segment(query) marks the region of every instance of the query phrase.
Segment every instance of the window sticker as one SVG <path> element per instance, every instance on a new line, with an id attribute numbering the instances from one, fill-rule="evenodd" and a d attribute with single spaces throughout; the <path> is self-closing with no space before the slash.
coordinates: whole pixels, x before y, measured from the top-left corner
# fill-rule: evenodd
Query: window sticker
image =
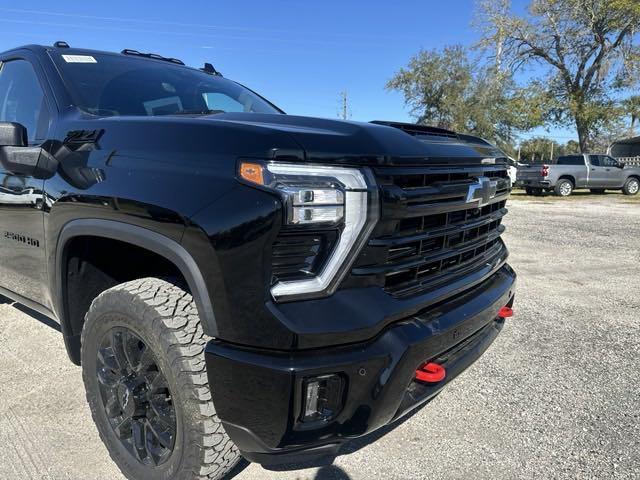
<path id="1" fill-rule="evenodd" d="M 68 63 L 97 63 L 96 59 L 92 56 L 86 55 L 62 55 L 63 59 Z"/>
<path id="2" fill-rule="evenodd" d="M 174 113 L 183 109 L 180 97 L 176 96 L 164 98 L 154 100 L 150 100 L 142 103 L 148 116 Z"/>

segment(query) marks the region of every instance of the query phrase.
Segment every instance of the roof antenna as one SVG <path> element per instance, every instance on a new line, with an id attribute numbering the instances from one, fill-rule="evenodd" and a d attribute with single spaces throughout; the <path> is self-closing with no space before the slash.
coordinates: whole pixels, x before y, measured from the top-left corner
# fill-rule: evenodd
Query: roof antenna
<path id="1" fill-rule="evenodd" d="M 57 41 L 54 43 L 54 47 L 59 48 L 70 48 L 69 44 L 67 42 L 63 41 Z"/>
<path id="2" fill-rule="evenodd" d="M 222 76 L 222 74 L 218 71 L 215 68 L 211 63 L 205 62 L 204 67 L 199 70 L 203 71 L 209 74 L 218 76 Z"/>

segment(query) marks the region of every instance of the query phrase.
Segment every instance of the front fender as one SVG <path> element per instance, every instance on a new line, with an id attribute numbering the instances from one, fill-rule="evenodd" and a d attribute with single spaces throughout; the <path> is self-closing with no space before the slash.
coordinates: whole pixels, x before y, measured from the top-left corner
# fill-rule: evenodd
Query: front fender
<path id="1" fill-rule="evenodd" d="M 217 329 L 215 317 L 205 281 L 199 268 L 190 254 L 176 241 L 166 236 L 152 230 L 119 221 L 89 218 L 71 221 L 65 225 L 59 235 L 54 260 L 54 267 L 50 269 L 52 285 L 55 285 L 55 310 L 65 329 L 66 308 L 63 276 L 66 259 L 66 247 L 72 238 L 80 236 L 94 236 L 119 240 L 151 251 L 165 258 L 175 265 L 182 274 L 189 287 L 197 307 L 202 323 L 204 332 L 210 336 L 217 336 Z"/>

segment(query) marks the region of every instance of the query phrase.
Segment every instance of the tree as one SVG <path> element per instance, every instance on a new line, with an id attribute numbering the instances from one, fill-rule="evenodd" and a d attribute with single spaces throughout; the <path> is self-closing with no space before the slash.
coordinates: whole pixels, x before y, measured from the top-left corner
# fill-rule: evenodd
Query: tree
<path id="1" fill-rule="evenodd" d="M 521 16 L 511 13 L 507 0 L 483 0 L 480 5 L 483 34 L 481 45 L 499 55 L 501 65 L 507 63 L 512 73 L 525 66 L 542 65 L 545 69 L 545 76 L 532 84 L 544 91 L 548 102 L 545 117 L 548 122 L 561 125 L 573 124 L 577 131 L 581 150 L 587 151 L 593 139 L 609 129 L 622 113 L 612 93 L 626 91 L 640 80 L 640 49 L 637 44 L 637 30 L 640 25 L 640 2 L 636 0 L 532 0 L 527 15 Z"/>
<path id="2" fill-rule="evenodd" d="M 494 142 L 510 151 L 516 131 L 530 129 L 542 123 L 542 113 L 539 101 L 533 101 L 534 91 L 518 89 L 510 75 L 501 73 L 494 65 L 482 65 L 479 60 L 472 58 L 468 50 L 459 45 L 446 47 L 442 50 L 419 51 L 410 61 L 407 67 L 400 69 L 386 85 L 387 89 L 401 91 L 416 122 L 473 134 Z"/>
<path id="3" fill-rule="evenodd" d="M 544 137 L 533 137 L 520 142 L 520 155 L 521 161 L 526 162 L 540 161 L 543 160 L 548 162 L 560 156 L 570 153 L 566 145 L 562 145 L 555 141 Z"/>
<path id="4" fill-rule="evenodd" d="M 622 103 L 625 114 L 628 116 L 630 120 L 629 133 L 631 136 L 635 135 L 635 128 L 636 122 L 640 120 L 640 95 L 634 95 L 623 101 Z"/>
<path id="5" fill-rule="evenodd" d="M 520 158 L 523 163 L 536 161 L 537 162 L 544 161 L 549 162 L 556 159 L 561 156 L 566 155 L 573 154 L 582 152 L 577 141 L 570 140 L 565 144 L 561 144 L 551 139 L 541 136 L 537 136 L 522 141 L 519 146 L 520 154 Z"/>
<path id="6" fill-rule="evenodd" d="M 574 140 L 570 140 L 565 144 L 564 149 L 564 153 L 565 155 L 570 154 L 581 153 L 581 151 L 579 143 Z"/>
<path id="7" fill-rule="evenodd" d="M 409 106 L 411 115 L 415 117 L 416 121 L 423 124 L 429 123 L 442 128 L 453 128 L 461 122 L 460 111 L 464 109 L 465 100 L 473 79 L 472 64 L 468 57 L 465 49 L 459 45 L 445 47 L 441 53 L 435 50 L 429 51 L 420 50 L 416 55 L 411 58 L 407 68 L 401 68 L 387 84 L 385 88 L 400 91 L 404 94 L 405 104 Z"/>
<path id="8" fill-rule="evenodd" d="M 555 153 L 557 153 L 559 147 L 558 143 L 543 137 L 535 137 L 533 138 L 527 139 L 521 142 L 520 147 L 520 157 L 522 162 L 528 162 L 541 161 L 545 159 L 549 161 L 551 157 L 552 144 Z"/>

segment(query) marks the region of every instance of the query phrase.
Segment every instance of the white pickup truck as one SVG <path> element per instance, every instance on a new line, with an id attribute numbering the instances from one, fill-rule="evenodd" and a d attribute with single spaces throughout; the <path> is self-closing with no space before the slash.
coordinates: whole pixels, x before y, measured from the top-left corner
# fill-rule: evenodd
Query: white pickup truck
<path id="1" fill-rule="evenodd" d="M 535 195 L 541 194 L 545 191 L 554 191 L 556 195 L 568 197 L 576 189 L 589 189 L 594 193 L 602 193 L 606 190 L 620 190 L 627 195 L 636 195 L 640 189 L 640 167 L 625 166 L 625 164 L 608 155 L 602 154 L 577 154 L 559 157 L 556 164 L 538 164 L 525 166 L 518 169 L 518 176 L 515 186 L 525 189 L 528 194 Z"/>

